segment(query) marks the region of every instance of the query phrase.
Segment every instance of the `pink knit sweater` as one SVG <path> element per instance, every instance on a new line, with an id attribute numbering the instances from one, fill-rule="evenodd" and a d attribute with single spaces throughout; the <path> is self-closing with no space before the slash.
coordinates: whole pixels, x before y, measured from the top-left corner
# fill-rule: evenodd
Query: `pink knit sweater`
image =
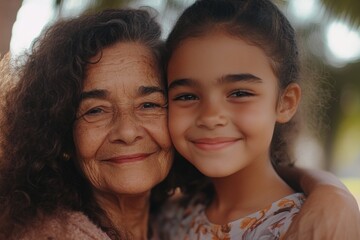
<path id="1" fill-rule="evenodd" d="M 110 240 L 110 238 L 99 228 L 89 220 L 87 216 L 80 212 L 72 212 L 62 210 L 64 211 L 57 211 L 57 213 L 51 216 L 40 218 L 36 220 L 22 231 L 12 238 L 10 239 L 33 240 Z"/>

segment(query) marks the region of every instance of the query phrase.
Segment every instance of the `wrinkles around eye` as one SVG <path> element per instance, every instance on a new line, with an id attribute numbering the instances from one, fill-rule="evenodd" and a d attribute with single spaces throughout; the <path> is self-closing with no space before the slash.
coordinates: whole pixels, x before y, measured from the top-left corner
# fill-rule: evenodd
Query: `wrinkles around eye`
<path id="1" fill-rule="evenodd" d="M 113 112 L 114 112 L 112 108 L 103 106 L 97 106 L 83 111 L 83 113 L 80 113 L 77 119 L 83 119 L 88 122 L 97 122 L 107 120 L 112 118 L 113 116 Z"/>

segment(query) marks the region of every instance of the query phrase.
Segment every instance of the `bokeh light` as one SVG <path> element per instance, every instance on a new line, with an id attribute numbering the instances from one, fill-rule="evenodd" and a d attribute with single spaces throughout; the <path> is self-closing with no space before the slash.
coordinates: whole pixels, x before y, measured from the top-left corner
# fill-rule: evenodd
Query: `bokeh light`
<path id="1" fill-rule="evenodd" d="M 51 21 L 54 15 L 53 1 L 33 0 L 24 0 L 21 7 L 18 12 L 16 21 L 13 27 L 12 35 L 12 39 L 10 45 L 10 50 L 13 55 L 19 55 L 30 47 L 34 39 L 39 35 L 46 24 Z"/>
<path id="2" fill-rule="evenodd" d="M 327 44 L 331 54 L 339 60 L 348 62 L 356 60 L 360 58 L 360 36 L 359 32 L 354 30 L 350 29 L 348 25 L 342 22 L 338 21 L 334 21 L 328 25 L 326 33 Z"/>

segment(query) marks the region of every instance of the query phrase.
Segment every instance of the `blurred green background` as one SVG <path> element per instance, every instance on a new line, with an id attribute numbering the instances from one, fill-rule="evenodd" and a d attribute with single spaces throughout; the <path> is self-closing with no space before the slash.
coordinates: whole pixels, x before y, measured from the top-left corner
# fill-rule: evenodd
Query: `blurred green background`
<path id="1" fill-rule="evenodd" d="M 296 147 L 297 165 L 305 167 L 318 168 L 330 171 L 339 176 L 354 194 L 360 203 L 360 0 L 277 0 L 275 2 L 289 19 L 298 32 L 308 76 L 319 82 L 315 85 L 320 89 L 304 89 L 304 94 L 313 92 L 326 96 L 327 102 L 312 102 L 307 104 L 314 104 L 323 107 L 321 111 L 316 108 L 307 116 L 314 123 L 303 131 Z M 10 51 L 13 56 L 29 50 L 31 43 L 46 25 L 60 18 L 75 16 L 85 11 L 92 12 L 108 8 L 149 6 L 156 9 L 158 13 L 158 20 L 163 26 L 164 37 L 165 39 L 178 15 L 184 8 L 194 2 L 193 0 L 35 0 L 0 0 L 0 54 L 2 55 Z"/>

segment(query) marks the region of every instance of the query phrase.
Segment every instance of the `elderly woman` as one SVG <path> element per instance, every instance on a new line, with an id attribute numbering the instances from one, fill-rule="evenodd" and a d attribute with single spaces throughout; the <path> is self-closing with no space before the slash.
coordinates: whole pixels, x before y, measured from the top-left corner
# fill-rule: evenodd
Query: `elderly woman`
<path id="1" fill-rule="evenodd" d="M 156 210 L 172 191 L 173 185 L 169 178 L 164 180 L 170 170 L 172 162 L 172 147 L 168 134 L 166 120 L 166 98 L 162 78 L 162 44 L 160 40 L 160 28 L 148 12 L 141 10 L 110 10 L 92 15 L 86 15 L 57 23 L 48 29 L 36 43 L 23 65 L 17 68 L 17 80 L 8 84 L 2 107 L 1 125 L 0 220 L 0 239 L 156 239 L 156 229 L 149 218 L 151 210 Z M 332 190 L 314 191 L 305 205 L 311 211 L 305 211 L 297 227 L 300 233 L 306 231 L 319 219 L 330 204 L 318 206 L 322 194 L 340 188 L 329 187 Z M 316 189 L 313 185 L 325 185 L 320 181 L 334 178 L 322 177 L 315 184 L 311 173 L 298 178 L 310 190 Z M 357 205 L 346 191 L 344 195 L 334 194 L 341 204 Z M 320 233 L 330 229 L 325 224 L 319 227 Z M 346 211 L 344 215 L 354 219 L 352 212 Z M 331 217 L 338 211 L 330 211 L 325 215 Z M 336 227 L 346 228 L 344 224 Z M 335 185 L 339 184 L 335 178 Z"/>
<path id="2" fill-rule="evenodd" d="M 20 79 L 7 95 L 2 129 L 4 135 L 1 176 L 1 212 L 0 225 L 1 239 L 14 238 L 46 239 L 50 238 L 73 239 L 117 239 L 122 238 L 147 239 L 150 189 L 163 180 L 168 173 L 172 162 L 172 146 L 167 132 L 166 117 L 166 100 L 161 82 L 161 53 L 160 28 L 147 12 L 132 10 L 113 10 L 60 22 L 51 27 L 35 45 L 33 51 L 20 71 Z M 154 197 L 159 197 L 161 193 L 154 193 Z"/>

